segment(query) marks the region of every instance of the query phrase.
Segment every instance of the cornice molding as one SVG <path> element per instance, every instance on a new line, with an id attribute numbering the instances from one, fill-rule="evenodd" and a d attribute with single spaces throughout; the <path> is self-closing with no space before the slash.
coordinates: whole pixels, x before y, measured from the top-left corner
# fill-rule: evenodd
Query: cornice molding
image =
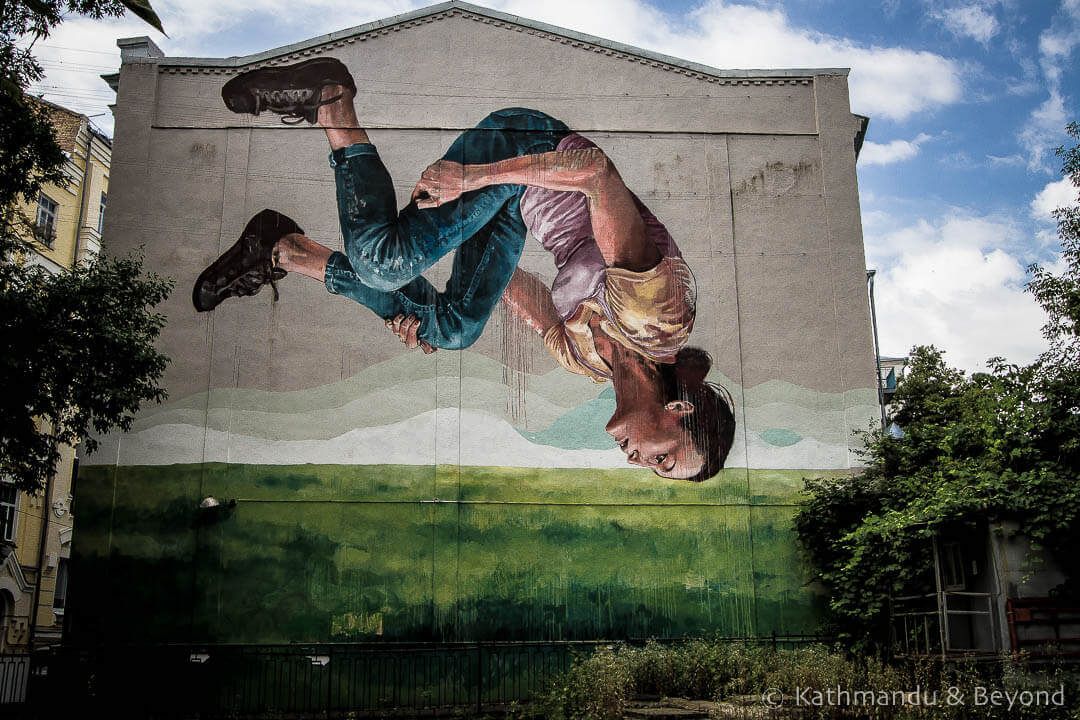
<path id="1" fill-rule="evenodd" d="M 463 18 L 482 24 L 545 39 L 580 50 L 610 57 L 718 85 L 757 87 L 784 85 L 811 85 L 815 75 L 847 75 L 847 68 L 764 70 L 723 70 L 685 61 L 575 32 L 454 1 L 418 11 L 250 56 L 218 59 L 204 58 L 133 57 L 124 59 L 125 63 L 155 63 L 160 73 L 172 75 L 231 75 L 257 67 L 287 64 L 322 55 L 353 44 L 373 41 L 409 29 L 454 18 Z"/>
<path id="2" fill-rule="evenodd" d="M 25 594 L 32 589 L 31 584 L 27 581 L 20 565 L 15 557 L 15 552 L 8 555 L 4 562 L 4 566 L 10 577 L 14 580 L 20 591 Z"/>

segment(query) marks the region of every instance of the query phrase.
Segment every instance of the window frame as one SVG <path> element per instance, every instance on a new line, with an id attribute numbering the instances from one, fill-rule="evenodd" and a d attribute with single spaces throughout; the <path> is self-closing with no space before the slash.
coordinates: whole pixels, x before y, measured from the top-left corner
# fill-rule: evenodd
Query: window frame
<path id="1" fill-rule="evenodd" d="M 68 558 L 64 557 L 58 559 L 55 577 L 54 592 L 52 606 L 55 613 L 59 615 L 63 615 L 66 604 L 70 574 L 70 563 Z"/>
<path id="2" fill-rule="evenodd" d="M 97 228 L 97 231 L 99 235 L 103 233 L 104 216 L 106 211 L 107 203 L 107 192 L 102 191 L 100 196 L 99 213 Z"/>
<path id="3" fill-rule="evenodd" d="M 9 543 L 15 543 L 18 520 L 19 492 L 14 484 L 7 480 L 1 480 L 0 485 L 0 542 Z M 8 501 L 6 497 L 9 493 L 12 500 Z"/>
<path id="4" fill-rule="evenodd" d="M 34 234 L 40 242 L 50 249 L 54 247 L 56 236 L 56 229 L 59 213 L 59 204 L 43 192 L 39 192 L 37 209 L 35 217 Z M 45 220 L 43 223 L 43 215 Z"/>

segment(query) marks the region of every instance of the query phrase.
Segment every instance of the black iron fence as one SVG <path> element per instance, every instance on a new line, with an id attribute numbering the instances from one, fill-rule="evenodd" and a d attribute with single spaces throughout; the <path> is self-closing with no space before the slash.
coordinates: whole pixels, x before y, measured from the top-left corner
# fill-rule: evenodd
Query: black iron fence
<path id="1" fill-rule="evenodd" d="M 10 654 L 8 655 L 0 655 L 0 705 L 7 704 L 22 703 L 26 699 L 30 674 L 31 657 L 27 654 Z"/>
<path id="2" fill-rule="evenodd" d="M 600 646 L 620 645 L 613 641 L 489 642 L 400 644 L 389 643 L 286 645 L 186 645 L 118 646 L 84 649 L 58 647 L 33 655 L 25 711 L 32 716 L 47 715 L 47 707 L 63 696 L 65 706 L 104 712 L 113 717 L 322 716 L 384 713 L 400 708 L 411 712 L 455 707 L 480 710 L 517 701 L 527 701 L 548 688 L 555 677 L 569 669 L 575 656 L 588 654 Z M 795 647 L 822 640 L 817 636 L 775 636 L 758 638 L 730 638 L 730 642 Z M 666 643 L 685 642 L 680 640 L 659 640 Z"/>

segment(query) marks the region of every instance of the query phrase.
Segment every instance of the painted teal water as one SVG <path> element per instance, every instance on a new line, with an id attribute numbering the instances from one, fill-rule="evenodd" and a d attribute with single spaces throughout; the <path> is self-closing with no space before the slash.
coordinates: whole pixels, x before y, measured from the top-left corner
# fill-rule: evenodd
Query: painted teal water
<path id="1" fill-rule="evenodd" d="M 760 439 L 771 445 L 779 447 L 787 447 L 795 444 L 803 439 L 801 435 L 791 430 L 779 428 L 771 428 L 759 434 Z"/>
<path id="2" fill-rule="evenodd" d="M 608 387 L 598 397 L 575 408 L 560 417 L 546 429 L 539 431 L 530 431 L 518 430 L 519 434 L 533 443 L 567 449 L 610 449 L 615 447 L 614 440 L 604 429 L 616 408 L 614 388 Z"/>

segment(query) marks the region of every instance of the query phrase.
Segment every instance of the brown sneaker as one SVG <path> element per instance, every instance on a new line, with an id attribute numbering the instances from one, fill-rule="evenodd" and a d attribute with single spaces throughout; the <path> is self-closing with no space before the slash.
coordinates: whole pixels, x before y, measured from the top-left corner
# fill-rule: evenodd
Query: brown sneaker
<path id="1" fill-rule="evenodd" d="M 258 293 L 264 285 L 270 284 L 274 291 L 274 300 L 279 299 L 275 282 L 287 275 L 286 271 L 274 265 L 273 253 L 275 245 L 282 236 L 291 233 L 303 233 L 302 229 L 288 217 L 269 209 L 265 209 L 252 218 L 247 224 L 238 241 L 200 274 L 193 288 L 192 298 L 195 309 L 200 312 L 212 310 L 227 297 L 249 296 Z"/>
<path id="2" fill-rule="evenodd" d="M 304 121 L 315 124 L 318 108 L 341 98 L 341 94 L 325 100 L 321 97 L 323 87 L 330 85 L 341 85 L 355 94 L 356 88 L 353 79 L 344 64 L 332 57 L 320 57 L 287 66 L 268 66 L 244 72 L 226 83 L 222 88 L 222 98 L 229 109 L 236 113 L 259 115 L 261 111 L 266 110 L 283 116 L 283 122 L 294 124 Z"/>

